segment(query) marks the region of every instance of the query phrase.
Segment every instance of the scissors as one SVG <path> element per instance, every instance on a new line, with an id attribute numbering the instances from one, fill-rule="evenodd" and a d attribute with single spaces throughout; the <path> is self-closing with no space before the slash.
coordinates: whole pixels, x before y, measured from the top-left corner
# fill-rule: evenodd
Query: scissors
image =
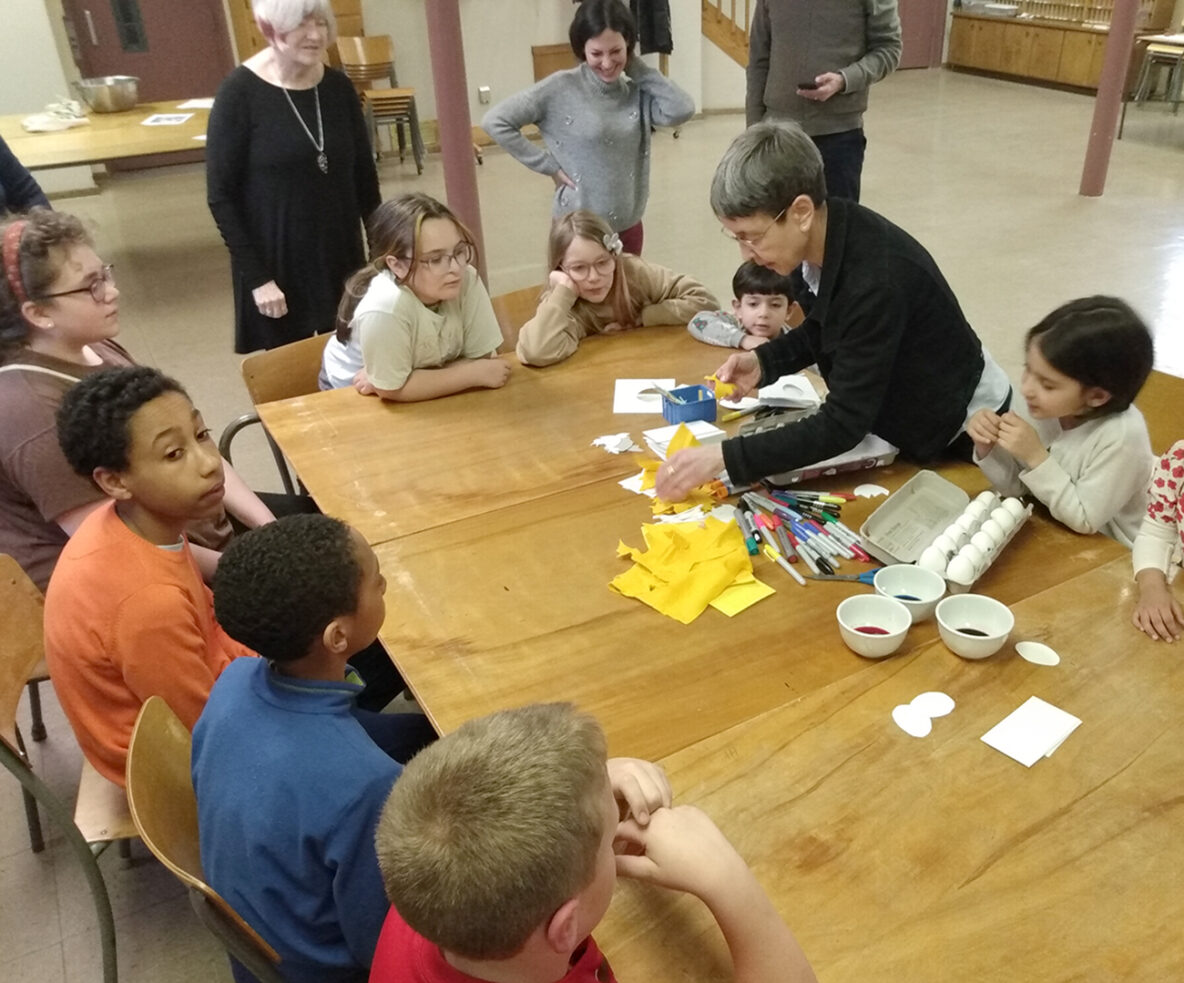
<path id="1" fill-rule="evenodd" d="M 875 575 L 881 567 L 869 570 L 856 575 L 824 574 L 814 574 L 803 571 L 803 574 L 809 579 L 825 581 L 852 581 L 862 583 L 868 585 L 873 585 Z"/>

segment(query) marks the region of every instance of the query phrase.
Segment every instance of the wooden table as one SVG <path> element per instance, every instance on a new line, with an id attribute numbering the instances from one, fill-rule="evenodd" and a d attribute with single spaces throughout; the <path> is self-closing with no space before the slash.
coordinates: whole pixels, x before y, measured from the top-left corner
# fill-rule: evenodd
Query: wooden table
<path id="1" fill-rule="evenodd" d="M 0 116 L 0 133 L 18 159 L 29 169 L 52 168 L 102 163 L 126 158 L 157 154 L 172 154 L 205 149 L 204 140 L 194 139 L 206 134 L 209 111 L 202 109 L 177 109 L 177 102 L 142 103 L 127 112 L 103 114 L 90 113 L 88 124 L 49 133 L 30 133 L 21 128 L 21 120 L 30 114 Z M 143 126 L 141 121 L 156 113 L 191 113 L 192 117 L 183 124 L 168 126 Z"/>
<path id="2" fill-rule="evenodd" d="M 983 662 L 963 662 L 937 641 L 885 664 L 875 664 L 662 759 L 681 800 L 703 806 L 748 859 L 827 983 L 990 981 L 1053 983 L 1057 981 L 1178 980 L 1184 977 L 1180 828 L 1184 815 L 1184 664 L 1179 647 L 1150 642 L 1129 624 L 1133 588 L 1127 556 L 1016 603 L 1014 639 L 1037 639 L 1052 645 L 1063 657 L 1059 667 L 1033 667 L 1010 648 Z M 598 937 L 621 980 L 729 980 L 726 952 L 710 917 L 698 902 L 622 881 Z M 979 736 L 1034 694 L 1081 718 L 1083 723 L 1052 756 L 1027 769 L 981 742 Z M 891 708 L 931 689 L 947 692 L 958 705 L 924 740 L 907 737 L 890 719 Z"/>
<path id="3" fill-rule="evenodd" d="M 507 385 L 501 390 L 478 390 L 417 404 L 389 403 L 346 389 L 300 397 L 258 407 L 261 418 L 323 510 L 348 522 L 374 543 L 535 500 L 605 478 L 619 478 L 638 470 L 630 455 L 613 456 L 590 444 L 596 436 L 626 430 L 634 432 L 665 425 L 660 415 L 613 415 L 612 410 L 614 379 L 652 376 L 691 382 L 715 371 L 727 353 L 694 341 L 683 328 L 645 328 L 626 338 L 588 338 L 574 356 L 562 365 L 541 370 L 523 367 L 510 355 L 514 367 Z"/>

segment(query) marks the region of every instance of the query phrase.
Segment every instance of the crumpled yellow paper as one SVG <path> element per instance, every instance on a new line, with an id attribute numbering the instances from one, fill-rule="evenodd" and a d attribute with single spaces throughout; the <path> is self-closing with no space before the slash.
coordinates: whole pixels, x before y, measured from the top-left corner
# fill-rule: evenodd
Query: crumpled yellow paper
<path id="1" fill-rule="evenodd" d="M 680 513 L 701 505 L 708 509 L 727 496 L 727 491 L 718 480 L 693 488 L 682 502 L 669 502 L 655 496 L 652 501 L 652 514 L 657 515 Z M 667 445 L 667 459 L 678 451 L 690 447 L 699 446 L 700 442 L 685 424 L 681 424 Z M 656 480 L 656 474 L 662 462 L 650 457 L 637 456 L 637 461 L 643 472 L 641 486 L 642 490 L 654 488 Z"/>
<path id="2" fill-rule="evenodd" d="M 736 389 L 736 385 L 732 383 L 722 381 L 714 374 L 704 378 L 713 388 L 716 401 L 729 399 Z"/>
<path id="3" fill-rule="evenodd" d="M 732 587 L 756 583 L 742 534 L 734 522 L 724 522 L 710 515 L 702 525 L 687 523 L 642 525 L 645 549 L 633 548 L 621 541 L 616 554 L 633 560 L 634 566 L 611 581 L 609 588 L 624 596 L 638 599 L 656 610 L 684 624 L 689 624 L 713 602 Z M 752 598 L 744 606 L 755 602 L 765 595 L 751 588 L 743 596 Z M 725 613 L 732 614 L 742 609 L 735 604 L 740 598 L 734 594 Z"/>

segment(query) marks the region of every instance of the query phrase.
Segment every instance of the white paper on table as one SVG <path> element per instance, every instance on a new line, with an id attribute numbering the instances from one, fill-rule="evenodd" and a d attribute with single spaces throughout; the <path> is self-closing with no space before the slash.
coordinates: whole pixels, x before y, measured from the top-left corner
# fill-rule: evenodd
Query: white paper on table
<path id="1" fill-rule="evenodd" d="M 643 431 L 642 436 L 646 443 L 659 459 L 665 460 L 669 444 L 678 430 L 680 426 L 686 426 L 695 438 L 702 443 L 709 443 L 723 438 L 727 435 L 722 429 L 706 421 L 695 420 L 682 424 L 674 424 Z"/>
<path id="2" fill-rule="evenodd" d="M 981 741 L 1028 767 L 1055 751 L 1081 723 L 1080 719 L 1056 707 L 1037 697 L 1033 696 L 982 736 Z"/>
<path id="3" fill-rule="evenodd" d="M 619 454 L 631 451 L 638 451 L 642 450 L 633 441 L 629 433 L 623 432 L 621 433 L 604 435 L 596 438 L 592 441 L 592 446 L 598 446 L 613 454 Z"/>
<path id="4" fill-rule="evenodd" d="M 731 411 L 751 409 L 760 405 L 760 398 L 748 396 L 733 400 L 727 399 L 722 399 L 718 401 L 721 408 Z"/>
<path id="5" fill-rule="evenodd" d="M 192 138 L 193 140 L 201 142 L 206 142 L 207 138 L 207 134 L 200 134 L 202 135 L 197 135 Z"/>
<path id="6" fill-rule="evenodd" d="M 193 113 L 171 114 L 158 113 L 154 114 L 143 120 L 141 125 L 150 126 L 180 125 L 192 118 Z"/>
<path id="7" fill-rule="evenodd" d="M 613 413 L 651 413 L 662 414 L 662 396 L 656 392 L 642 394 L 642 390 L 650 389 L 656 385 L 669 391 L 676 388 L 676 382 L 673 378 L 663 379 L 615 379 Z"/>
<path id="8" fill-rule="evenodd" d="M 821 400 L 816 390 L 807 377 L 801 374 L 792 374 L 780 378 L 769 385 L 759 389 L 758 394 L 761 404 L 790 408 L 808 408 L 820 406 Z"/>
<path id="9" fill-rule="evenodd" d="M 621 480 L 617 483 L 626 490 L 652 498 L 656 497 L 656 491 L 654 488 L 642 489 L 642 483 L 645 473 L 644 471 L 640 471 L 635 475 Z"/>
<path id="10" fill-rule="evenodd" d="M 189 109 L 212 109 L 214 102 L 214 97 L 203 97 L 190 99 L 182 103 L 178 104 L 176 108 L 180 110 Z"/>

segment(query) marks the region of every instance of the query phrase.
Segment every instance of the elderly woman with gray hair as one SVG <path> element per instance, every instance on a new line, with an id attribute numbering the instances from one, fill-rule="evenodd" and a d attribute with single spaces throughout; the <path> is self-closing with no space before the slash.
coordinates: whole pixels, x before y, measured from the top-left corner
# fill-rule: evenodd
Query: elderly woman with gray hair
<path id="1" fill-rule="evenodd" d="M 326 47 L 335 37 L 335 22 L 329 0 L 252 0 L 253 12 L 268 45 L 233 71 L 220 86 L 209 121 L 207 144 L 207 193 L 209 207 L 230 253 L 235 305 L 235 350 L 241 353 L 274 347 L 332 329 L 345 278 L 364 264 L 363 224 L 380 201 L 377 175 L 366 126 L 356 92 L 345 76 L 322 63 Z"/>
<path id="2" fill-rule="evenodd" d="M 979 408 L 1001 412 L 1010 404 L 1011 388 L 1006 375 L 988 354 L 964 316 L 951 289 L 929 253 L 907 233 L 876 213 L 847 199 L 827 198 L 821 157 L 811 140 L 796 124 L 767 122 L 752 126 L 733 141 L 717 168 L 710 189 L 711 206 L 744 258 L 790 276 L 795 298 L 807 317 L 800 327 L 752 351 L 734 354 L 716 371 L 719 379 L 739 385 L 738 396 L 816 362 L 830 392 L 818 413 L 780 428 L 676 453 L 659 470 L 656 483 L 659 496 L 675 502 L 724 468 L 737 486 L 840 455 L 872 432 L 898 446 L 905 456 L 922 461 L 949 455 L 969 459 L 973 448 L 964 428 Z"/>

